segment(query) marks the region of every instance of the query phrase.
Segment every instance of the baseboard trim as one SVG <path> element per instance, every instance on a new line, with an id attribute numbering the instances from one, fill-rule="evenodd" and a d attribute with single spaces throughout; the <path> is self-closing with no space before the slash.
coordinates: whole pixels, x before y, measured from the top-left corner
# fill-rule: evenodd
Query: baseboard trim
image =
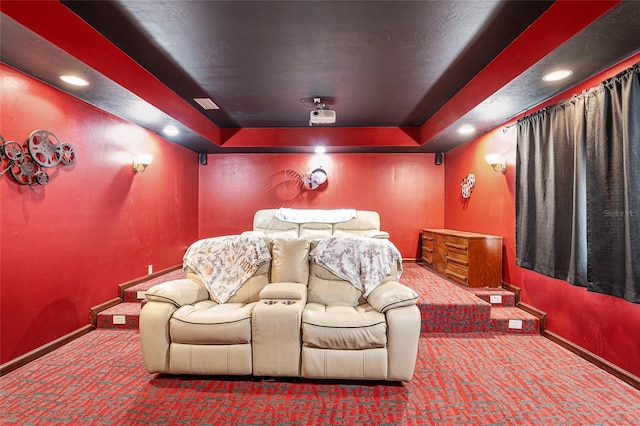
<path id="1" fill-rule="evenodd" d="M 547 314 L 544 312 L 530 305 L 526 304 L 522 302 L 517 302 L 516 307 L 538 318 L 539 322 L 540 332 L 541 333 L 546 330 L 547 320 Z"/>
<path id="2" fill-rule="evenodd" d="M 508 283 L 504 282 L 502 282 L 502 288 L 511 292 L 515 294 L 515 300 L 516 304 L 520 303 L 521 297 L 521 289 L 518 287 Z"/>
<path id="3" fill-rule="evenodd" d="M 547 321 L 547 314 L 544 312 L 532 306 L 525 303 L 521 302 L 521 289 L 518 287 L 508 283 L 502 282 L 502 288 L 511 292 L 515 294 L 515 306 L 537 317 L 539 321 L 541 334 L 546 329 Z"/>
<path id="4" fill-rule="evenodd" d="M 124 296 L 125 290 L 131 287 L 154 278 L 158 277 L 178 269 L 182 267 L 182 264 L 178 264 L 151 274 L 143 276 L 127 282 L 118 285 L 118 297 L 122 300 L 124 300 Z"/>
<path id="5" fill-rule="evenodd" d="M 541 335 L 584 359 L 609 373 L 633 387 L 640 390 L 640 377 L 637 376 L 617 366 L 606 360 L 551 331 L 545 330 Z"/>
<path id="6" fill-rule="evenodd" d="M 118 297 L 102 303 L 98 305 L 94 306 L 89 309 L 89 319 L 91 324 L 94 328 L 97 327 L 97 322 L 98 314 L 103 311 L 119 304 L 124 300 Z"/>
<path id="7" fill-rule="evenodd" d="M 95 329 L 95 327 L 91 325 L 86 325 L 72 332 L 33 350 L 1 365 L 0 366 L 0 377 L 25 365 L 38 358 L 43 356 L 52 351 L 70 342 L 75 339 L 84 335 Z"/>

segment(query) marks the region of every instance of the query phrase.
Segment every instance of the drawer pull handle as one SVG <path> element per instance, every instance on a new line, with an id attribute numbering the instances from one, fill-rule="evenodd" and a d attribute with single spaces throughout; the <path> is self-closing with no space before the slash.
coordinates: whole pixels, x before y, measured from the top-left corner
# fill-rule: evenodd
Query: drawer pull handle
<path id="1" fill-rule="evenodd" d="M 450 275 L 466 282 L 467 281 L 467 277 L 463 275 L 459 274 L 456 273 L 450 270 L 446 269 L 445 271 L 447 275 Z"/>
<path id="2" fill-rule="evenodd" d="M 463 260 L 455 258 L 448 256 L 446 256 L 446 259 L 451 262 L 452 262 L 466 266 L 468 266 L 468 261 Z"/>
<path id="3" fill-rule="evenodd" d="M 463 250 L 467 250 L 467 246 L 463 245 L 446 242 L 444 242 L 444 244 L 445 246 L 454 248 Z"/>

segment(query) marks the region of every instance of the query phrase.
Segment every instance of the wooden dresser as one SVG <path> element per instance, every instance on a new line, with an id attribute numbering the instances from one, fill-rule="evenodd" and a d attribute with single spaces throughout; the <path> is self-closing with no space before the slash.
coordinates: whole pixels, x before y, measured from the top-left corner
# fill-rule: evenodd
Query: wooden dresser
<path id="1" fill-rule="evenodd" d="M 445 229 L 423 229 L 421 241 L 422 257 L 423 264 L 437 272 L 469 287 L 500 287 L 502 278 L 502 237 Z"/>

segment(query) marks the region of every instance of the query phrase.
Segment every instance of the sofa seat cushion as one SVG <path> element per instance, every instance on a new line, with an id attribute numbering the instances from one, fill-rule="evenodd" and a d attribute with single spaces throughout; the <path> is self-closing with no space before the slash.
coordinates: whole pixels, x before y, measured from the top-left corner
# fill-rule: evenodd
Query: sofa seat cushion
<path id="1" fill-rule="evenodd" d="M 254 303 L 248 304 L 234 303 L 218 304 L 212 301 L 204 301 L 191 305 L 183 306 L 174 312 L 169 324 L 170 337 L 172 342 L 190 344 L 219 344 L 226 345 L 251 343 L 251 315 Z"/>
<path id="2" fill-rule="evenodd" d="M 378 312 L 368 304 L 360 305 L 356 307 L 344 306 L 327 306 L 315 303 L 308 303 L 303 311 L 302 320 L 302 339 L 305 346 L 318 348 L 348 350 L 355 350 L 385 347 L 387 343 L 385 315 Z"/>

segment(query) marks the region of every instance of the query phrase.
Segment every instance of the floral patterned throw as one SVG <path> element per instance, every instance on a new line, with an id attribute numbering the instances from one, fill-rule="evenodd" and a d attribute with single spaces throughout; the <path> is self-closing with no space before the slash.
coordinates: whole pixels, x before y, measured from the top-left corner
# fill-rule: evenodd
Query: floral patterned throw
<path id="1" fill-rule="evenodd" d="M 195 242 L 187 250 L 183 259 L 183 267 L 186 271 L 188 266 L 198 275 L 207 288 L 212 299 L 221 304 L 227 302 L 248 279 L 252 277 L 261 265 L 272 258 L 264 239 L 258 235 L 242 235 L 225 236 L 206 239 Z"/>
<path id="2" fill-rule="evenodd" d="M 311 258 L 317 263 L 341 278 L 349 282 L 363 292 L 365 298 L 375 289 L 390 272 L 394 264 L 398 264 L 396 279 L 399 279 L 402 272 L 402 259 L 398 250 L 389 240 L 360 237 L 329 237 L 320 241 L 316 247 L 310 254 Z"/>

